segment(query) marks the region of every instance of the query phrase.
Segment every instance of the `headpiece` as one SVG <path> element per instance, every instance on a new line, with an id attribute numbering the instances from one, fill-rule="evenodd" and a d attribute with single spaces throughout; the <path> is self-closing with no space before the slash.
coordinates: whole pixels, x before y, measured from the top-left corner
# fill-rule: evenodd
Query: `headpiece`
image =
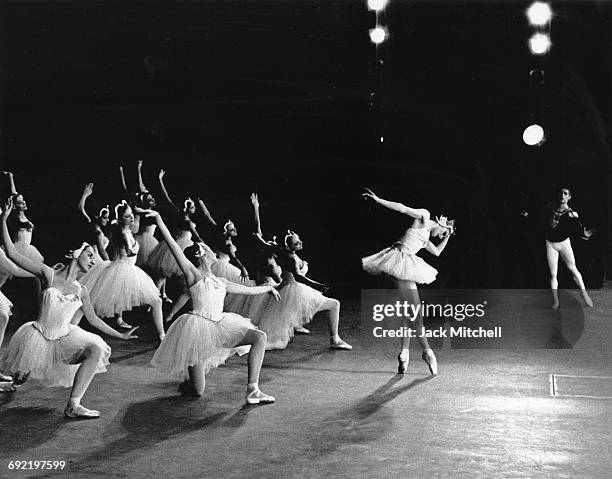
<path id="1" fill-rule="evenodd" d="M 454 230 L 454 226 L 455 220 L 448 220 L 448 218 L 444 216 L 440 216 L 435 218 L 435 220 L 437 224 L 441 226 L 450 230 L 450 234 L 454 234 L 455 228 Z"/>
<path id="2" fill-rule="evenodd" d="M 73 250 L 69 250 L 69 251 L 65 256 L 65 258 L 70 259 L 77 259 L 86 247 L 91 247 L 91 245 L 86 242 L 83 242 L 81 246 L 77 249 Z"/>

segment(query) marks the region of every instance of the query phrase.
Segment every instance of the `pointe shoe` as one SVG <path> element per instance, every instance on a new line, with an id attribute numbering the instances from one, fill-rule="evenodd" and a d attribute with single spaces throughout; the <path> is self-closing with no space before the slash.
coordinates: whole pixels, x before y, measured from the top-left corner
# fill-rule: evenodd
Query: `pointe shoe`
<path id="1" fill-rule="evenodd" d="M 310 334 L 310 330 L 307 329 L 301 326 L 299 327 L 294 328 L 294 332 L 297 334 L 303 334 L 305 335 Z"/>
<path id="2" fill-rule="evenodd" d="M 249 404 L 256 404 L 271 403 L 275 402 L 275 397 L 267 395 L 257 388 L 247 393 L 246 398 L 246 402 Z"/>
<path id="3" fill-rule="evenodd" d="M 582 294 L 583 299 L 587 307 L 591 307 L 591 309 L 594 305 L 592 300 L 586 291 L 583 291 Z"/>
<path id="4" fill-rule="evenodd" d="M 330 345 L 331 349 L 344 350 L 352 350 L 352 346 L 343 340 L 339 338 L 338 340 L 331 339 L 330 341 Z"/>
<path id="5" fill-rule="evenodd" d="M 12 376 L 8 376 L 0 373 L 0 382 L 11 382 L 13 381 L 13 377 Z"/>
<path id="6" fill-rule="evenodd" d="M 437 376 L 437 361 L 433 351 L 429 350 L 429 352 L 425 351 L 423 351 L 422 355 L 422 359 L 426 362 L 430 371 L 431 375 L 436 376 Z"/>
<path id="7" fill-rule="evenodd" d="M 81 405 L 73 406 L 69 404 L 66 407 L 64 413 L 67 418 L 76 419 L 94 419 L 100 417 L 100 412 L 95 410 L 90 410 L 86 408 Z"/>
<path id="8" fill-rule="evenodd" d="M 126 329 L 130 329 L 134 327 L 128 323 L 124 321 L 122 317 L 119 317 L 117 320 L 117 326 Z"/>
<path id="9" fill-rule="evenodd" d="M 171 304 L 173 303 L 172 299 L 171 299 L 167 296 L 165 294 L 160 296 L 163 302 L 165 302 Z"/>
<path id="10" fill-rule="evenodd" d="M 409 362 L 409 354 L 404 354 L 403 356 L 401 352 L 398 356 L 398 374 L 404 374 L 406 373 Z"/>

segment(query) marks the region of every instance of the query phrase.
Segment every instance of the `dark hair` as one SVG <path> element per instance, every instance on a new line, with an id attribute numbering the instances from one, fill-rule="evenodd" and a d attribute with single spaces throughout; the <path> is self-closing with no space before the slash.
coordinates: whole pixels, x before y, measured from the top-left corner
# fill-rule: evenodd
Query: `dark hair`
<path id="1" fill-rule="evenodd" d="M 183 252 L 184 252 L 186 258 L 193 264 L 197 267 L 200 263 L 200 247 L 196 242 L 191 245 L 186 247 Z"/>
<path id="2" fill-rule="evenodd" d="M 564 189 L 566 189 L 568 190 L 570 195 L 572 195 L 573 191 L 573 187 L 572 187 L 567 184 L 561 184 L 559 188 L 558 189 L 559 192 Z"/>

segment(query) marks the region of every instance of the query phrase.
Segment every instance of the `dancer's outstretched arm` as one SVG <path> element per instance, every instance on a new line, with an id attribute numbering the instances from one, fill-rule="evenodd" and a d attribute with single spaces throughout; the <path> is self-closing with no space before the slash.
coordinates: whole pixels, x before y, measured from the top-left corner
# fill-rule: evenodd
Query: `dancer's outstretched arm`
<path id="1" fill-rule="evenodd" d="M 372 190 L 365 188 L 366 192 L 361 195 L 365 198 L 370 198 L 379 204 L 387 208 L 412 217 L 423 222 L 425 222 L 430 219 L 430 214 L 428 210 L 421 208 L 412 208 L 396 202 L 385 200 L 377 196 Z"/>
<path id="2" fill-rule="evenodd" d="M 161 189 L 165 199 L 175 210 L 180 211 L 180 210 L 172 200 L 170 197 L 166 188 L 163 181 L 163 177 L 165 176 L 165 170 L 161 169 L 158 176 L 160 184 Z"/>
<path id="3" fill-rule="evenodd" d="M 154 217 L 159 231 L 163 238 L 167 243 L 184 276 L 187 286 L 190 287 L 202 278 L 200 271 L 186 258 L 180 246 L 177 244 L 158 212 L 153 210 L 147 210 L 147 216 Z"/>
<path id="4" fill-rule="evenodd" d="M 214 220 L 210 213 L 210 212 L 203 201 L 199 196 L 198 198 L 198 202 L 207 220 L 214 226 L 218 226 L 217 222 Z"/>
<path id="5" fill-rule="evenodd" d="M 2 237 L 6 251 L 7 257 L 13 261 L 16 265 L 20 267 L 41 279 L 43 289 L 50 285 L 52 281 L 54 272 L 52 268 L 42 263 L 31 259 L 19 253 L 15 247 L 8 230 L 7 219 L 13 207 L 12 197 L 9 197 L 5 203 L 1 216 L 1 221 Z"/>
<path id="6" fill-rule="evenodd" d="M 309 278 L 306 276 L 307 270 L 307 266 L 304 268 L 300 268 L 298 264 L 298 259 L 291 257 L 289 263 L 291 272 L 294 276 L 297 281 L 308 285 L 316 288 L 317 287 L 326 290 L 329 288 L 326 284 L 318 282 Z"/>
<path id="7" fill-rule="evenodd" d="M 123 166 L 119 166 L 120 175 L 123 191 L 124 189 L 125 194 L 129 196 L 129 191 L 126 184 L 125 177 L 124 173 Z"/>
<path id="8" fill-rule="evenodd" d="M 85 286 L 81 285 L 81 290 L 82 310 L 87 320 L 93 327 L 106 334 L 113 337 L 126 340 L 139 338 L 133 334 L 140 326 L 133 327 L 129 332 L 121 333 L 110 327 L 101 319 L 97 316 L 92 306 L 88 291 Z"/>
<path id="9" fill-rule="evenodd" d="M 13 174 L 11 171 L 3 171 L 4 174 L 8 176 L 11 195 L 13 195 L 13 196 L 18 194 L 18 193 L 15 186 Z"/>
<path id="10" fill-rule="evenodd" d="M 137 165 L 137 173 L 139 192 L 142 193 L 148 193 L 148 191 L 145 185 L 144 184 L 142 177 L 142 166 L 143 162 L 142 160 L 138 160 Z"/>
<path id="11" fill-rule="evenodd" d="M 276 289 L 272 286 L 268 285 L 262 286 L 247 286 L 235 283 L 221 277 L 217 277 L 226 285 L 227 292 L 231 294 L 250 295 L 257 295 L 261 294 L 270 293 L 274 296 L 277 301 L 280 300 L 280 295 Z"/>
<path id="12" fill-rule="evenodd" d="M 261 226 L 259 207 L 258 195 L 256 193 L 252 193 L 250 197 L 254 210 L 254 218 L 256 226 L 256 233 L 255 233 L 258 238 L 262 238 L 263 236 Z"/>
<path id="13" fill-rule="evenodd" d="M 87 213 L 85 208 L 85 204 L 87 199 L 93 192 L 93 183 L 88 183 L 85 187 L 83 191 L 82 195 L 78 203 L 78 208 L 79 212 L 83 215 L 88 223 L 93 222 Z"/>

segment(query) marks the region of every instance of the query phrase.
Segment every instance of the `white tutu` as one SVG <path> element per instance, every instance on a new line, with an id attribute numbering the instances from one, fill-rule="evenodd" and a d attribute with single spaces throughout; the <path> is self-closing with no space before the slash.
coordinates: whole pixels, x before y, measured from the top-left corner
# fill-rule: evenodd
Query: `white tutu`
<path id="1" fill-rule="evenodd" d="M 301 326 L 304 322 L 300 314 L 292 314 L 290 311 L 291 306 L 289 297 L 285 298 L 284 287 L 279 302 L 272 295 L 268 294 L 249 296 L 242 309 L 242 314 L 249 317 L 254 324 L 267 335 L 266 350 L 285 349 L 294 335 L 294 330 L 297 326 Z"/>
<path id="2" fill-rule="evenodd" d="M 0 314 L 3 316 L 7 317 L 11 315 L 11 309 L 13 306 L 12 302 L 0 291 Z"/>
<path id="3" fill-rule="evenodd" d="M 240 284 L 241 282 L 241 270 L 237 267 L 230 263 L 230 259 L 228 255 L 224 254 L 219 254 L 216 262 L 211 265 L 211 270 L 217 277 L 221 277 L 226 279 L 232 282 Z"/>
<path id="4" fill-rule="evenodd" d="M 106 261 L 96 265 L 81 278 L 80 282 L 88 288 L 92 304 L 97 315 L 101 317 L 113 317 L 138 306 L 149 305 L 158 299 L 159 292 L 150 276 L 134 264 L 135 257 L 124 257 L 113 261 Z"/>
<path id="5" fill-rule="evenodd" d="M 14 245 L 18 252 L 24 256 L 32 260 L 41 263 L 45 261 L 43 256 L 36 247 L 30 244 L 21 242 L 15 242 Z"/>
<path id="6" fill-rule="evenodd" d="M 172 324 L 160 346 L 154 354 L 151 363 L 154 367 L 180 378 L 185 377 L 188 366 L 202 365 L 206 373 L 224 362 L 227 358 L 236 353 L 246 353 L 250 347 L 234 348 L 236 344 L 243 339 L 248 330 L 255 329 L 250 320 L 237 314 L 224 312 L 220 321 L 214 322 L 198 314 L 191 312 L 182 315 Z"/>
<path id="7" fill-rule="evenodd" d="M 105 372 L 111 352 L 110 346 L 104 342 L 101 337 L 86 331 L 75 325 L 69 324 L 69 333 L 57 339 L 52 340 L 46 339 L 36 326 L 37 322 L 28 322 L 20 327 L 12 337 L 3 356 L 2 369 L 11 374 L 22 374 L 30 373 L 30 378 L 42 380 L 47 386 L 59 386 L 68 387 L 72 386 L 75 375 L 87 347 L 91 345 L 99 346 L 104 352 L 96 368 L 96 373 Z"/>
<path id="8" fill-rule="evenodd" d="M 139 250 L 137 255 L 136 264 L 138 266 L 146 264 L 147 261 L 150 255 L 159 243 L 159 242 L 155 237 L 152 232 L 145 232 L 135 236 L 135 240 L 139 243 Z"/>
<path id="9" fill-rule="evenodd" d="M 148 256 L 147 260 L 143 265 L 154 274 L 163 277 L 179 276 L 183 274 L 166 242 L 162 241 L 152 250 Z M 187 231 L 183 231 L 174 239 L 182 250 L 193 244 L 191 237 L 191 232 Z"/>
<path id="10" fill-rule="evenodd" d="M 383 273 L 400 280 L 408 280 L 416 283 L 427 284 L 432 283 L 436 278 L 437 270 L 429 265 L 421 258 L 412 252 L 410 248 L 401 243 L 397 243 L 392 246 L 370 256 L 362 258 L 362 266 L 365 271 L 373 275 L 377 275 Z"/>
<path id="11" fill-rule="evenodd" d="M 278 315 L 286 326 L 290 328 L 301 326 L 311 321 L 316 312 L 323 306 L 328 299 L 319 291 L 305 284 L 293 280 L 279 290 L 280 298 Z"/>

